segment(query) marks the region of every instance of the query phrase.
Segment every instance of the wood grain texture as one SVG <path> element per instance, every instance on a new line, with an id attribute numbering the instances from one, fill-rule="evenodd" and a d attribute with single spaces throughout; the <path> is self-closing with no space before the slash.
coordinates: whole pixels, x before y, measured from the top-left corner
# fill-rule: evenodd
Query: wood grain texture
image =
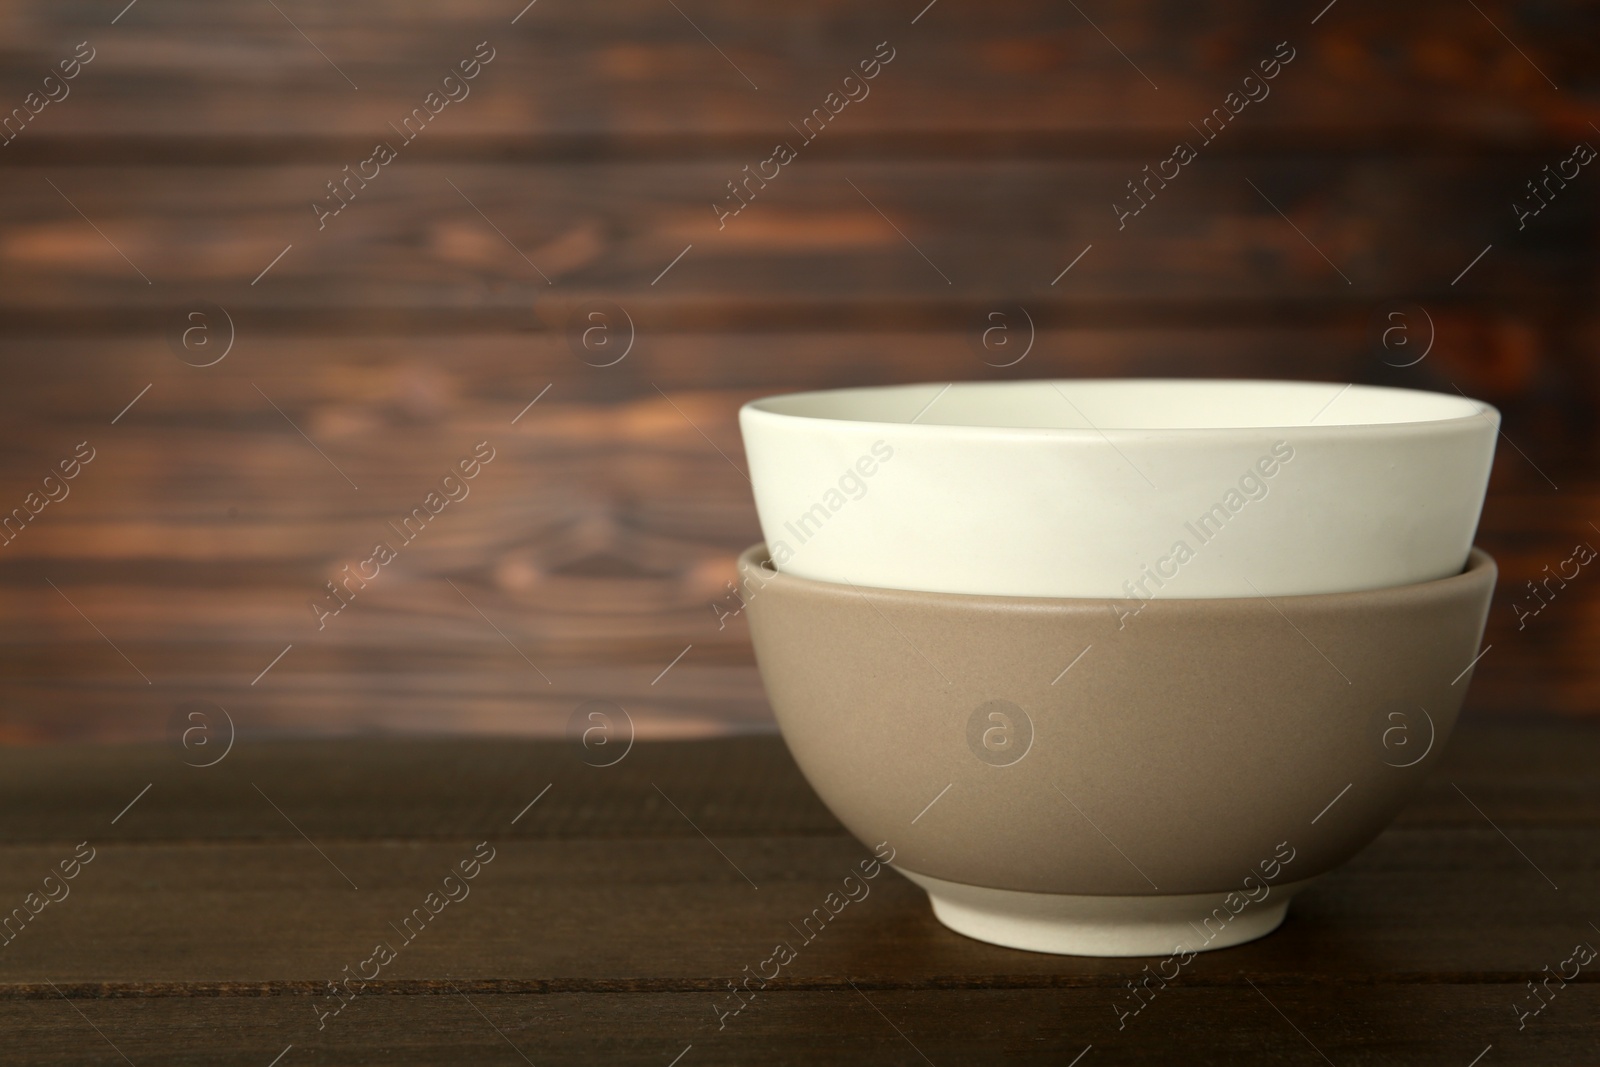
<path id="1" fill-rule="evenodd" d="M 30 1063 L 56 1065 L 119 1062 L 107 1039 L 137 1062 L 264 1065 L 293 1044 L 285 1060 L 322 1064 L 497 1065 L 608 1063 L 658 1067 L 687 1052 L 679 1064 L 881 1064 L 911 1067 L 950 1063 L 1066 1064 L 1091 1045 L 1096 1063 L 1139 1065 L 1180 1052 L 1187 1063 L 1300 1062 L 1385 1062 L 1458 1067 L 1494 1044 L 1492 1055 L 1511 1048 L 1521 1063 L 1562 1067 L 1590 1054 L 1597 1001 L 1593 984 L 1575 985 L 1521 1034 L 1509 1006 L 1527 990 L 1519 985 L 1377 985 L 1363 989 L 1281 986 L 1255 979 L 1258 990 L 1190 987 L 1170 991 L 1118 1033 L 1109 990 L 970 989 L 901 992 L 858 981 L 856 990 L 774 993 L 718 1034 L 704 993 L 554 993 L 541 996 L 508 996 L 464 989 L 439 996 L 368 996 L 347 1012 L 345 1026 L 318 1034 L 308 997 L 111 999 L 82 1002 L 84 1017 L 59 1000 L 36 999 L 0 1004 L 0 1017 L 17 1053 Z M 950 1019 L 982 1020 L 982 1026 L 951 1027 Z M 226 1045 L 213 1041 L 218 1031 L 231 1035 Z M 1490 1032 L 1480 1042 L 1472 1023 Z"/>
<path id="2" fill-rule="evenodd" d="M 497 57 L 473 83 L 473 94 L 446 112 L 452 133 L 520 138 L 543 133 L 641 134 L 674 138 L 710 133 L 777 134 L 812 108 L 884 39 L 897 50 L 864 102 L 841 115 L 863 132 L 968 129 L 1116 132 L 1175 129 L 1207 112 L 1284 39 L 1297 51 L 1252 119 L 1274 132 L 1311 127 L 1321 132 L 1456 131 L 1491 139 L 1582 126 L 1582 110 L 1552 94 L 1551 81 L 1576 99 L 1593 98 L 1596 78 L 1583 42 L 1595 30 L 1594 12 L 1576 3 L 1458 5 L 1439 0 L 1386 9 L 1302 10 L 1257 0 L 1218 0 L 1179 8 L 1153 2 L 1073 7 L 1030 0 L 976 9 L 940 5 L 820 3 L 778 11 L 718 0 L 673 7 L 634 0 L 604 6 L 536 4 L 479 0 L 432 9 L 415 3 L 320 6 L 302 2 L 228 7 L 193 0 L 135 7 L 112 25 L 113 5 L 30 2 L 10 5 L 3 21 L 7 98 L 23 96 L 84 37 L 98 50 L 68 99 L 37 117 L 38 132 L 66 136 L 216 133 L 366 135 L 396 121 L 482 40 L 491 41 Z M 1380 110 L 1352 112 L 1352 96 L 1384 102 Z"/>
<path id="3" fill-rule="evenodd" d="M 1131 218 L 1118 215 L 1141 204 L 1127 186 L 1173 148 L 1164 140 L 1129 158 L 1081 161 L 844 161 L 798 158 L 774 178 L 735 197 L 728 187 L 755 158 L 732 156 L 713 161 L 542 165 L 427 162 L 400 157 L 336 197 L 327 184 L 344 179 L 342 163 L 275 167 L 5 168 L 0 193 L 10 206 L 0 245 L 15 272 L 0 311 L 61 312 L 87 303 L 158 312 L 199 295 L 246 316 L 255 308 L 350 306 L 523 313 L 523 326 L 541 322 L 535 308 L 602 296 L 632 306 L 647 330 L 653 309 L 666 302 L 733 304 L 981 303 L 1023 299 L 1047 306 L 1139 297 L 1153 304 L 1371 303 L 1399 295 L 1457 307 L 1468 301 L 1550 307 L 1593 284 L 1594 198 L 1564 196 L 1520 231 L 1512 204 L 1546 160 L 1537 155 L 1464 159 L 1255 157 L 1197 158 Z M 1450 284 L 1489 242 L 1501 246 L 1456 285 Z M 1060 284 L 1051 284 L 1088 244 L 1094 249 Z"/>
<path id="4" fill-rule="evenodd" d="M 218 756 L 174 734 L 161 745 L 79 745 L 0 749 L 0 844 L 33 847 L 67 844 L 82 839 L 175 844 L 214 841 L 304 841 L 288 821 L 277 818 L 255 789 L 266 790 L 306 831 L 353 841 L 464 839 L 537 840 L 695 837 L 702 830 L 714 836 L 838 837 L 844 830 L 813 795 L 778 738 L 765 736 L 641 744 L 610 766 L 596 766 L 616 757 L 573 736 L 562 740 L 371 738 L 319 741 L 246 739 L 212 767 L 196 766 Z M 1504 825 L 1577 832 L 1600 819 L 1600 781 L 1591 772 L 1600 742 L 1586 723 L 1468 716 L 1437 771 L 1398 819 L 1400 829 L 1487 829 L 1451 782 L 1468 792 Z M 152 789 L 110 831 L 111 821 L 147 783 Z M 552 790 L 525 819 L 509 824 L 548 784 Z M 687 819 L 663 802 L 662 791 L 672 797 Z"/>
<path id="5" fill-rule="evenodd" d="M 1600 751 L 1591 728 L 1466 724 L 1418 802 L 1371 848 L 1298 898 L 1286 925 L 1269 939 L 1197 959 L 1141 1012 L 1116 1025 L 1126 983 L 1146 961 L 1071 959 L 1005 950 L 954 935 L 934 921 L 921 892 L 891 872 L 800 951 L 790 971 L 720 1030 L 714 1010 L 744 965 L 764 957 L 866 851 L 828 816 L 775 738 L 640 745 L 611 768 L 585 766 L 578 744 L 442 741 L 246 744 L 210 769 L 182 766 L 183 749 L 66 746 L 34 754 L 0 752 L 0 895 L 19 898 L 82 838 L 96 847 L 65 899 L 49 906 L 0 951 L 0 1018 L 25 1062 L 93 1062 L 111 1043 L 135 1061 L 267 1062 L 287 1045 L 318 1062 L 460 1062 L 461 1050 L 551 1062 L 599 1056 L 611 1062 L 665 1062 L 691 1044 L 697 1062 L 985 1061 L 1062 1062 L 1089 1045 L 1110 1062 L 1139 1062 L 1180 1040 L 1198 1062 L 1314 1055 L 1447 1063 L 1494 1045 L 1531 1062 L 1558 1062 L 1593 1042 L 1593 980 L 1574 981 L 1520 1033 L 1513 1010 L 1528 978 L 1590 936 L 1581 901 L 1600 889 L 1600 797 L 1591 768 Z M 328 982 L 361 958 L 480 840 L 493 841 L 494 858 L 346 1009 L 318 1024 Z"/>
<path id="6" fill-rule="evenodd" d="M 1460 390 L 1501 407 L 1506 431 L 1480 537 L 1504 573 L 1471 706 L 1589 714 L 1596 705 L 1596 596 L 1585 576 L 1527 622 L 1528 588 L 1595 531 L 1600 380 L 1594 370 L 1596 201 L 1587 178 L 1574 180 L 1523 228 L 1512 203 L 1587 130 L 1597 85 L 1581 45 L 1594 16 L 1580 5 L 1288 9 L 1227 0 L 1181 11 L 1160 5 L 835 5 L 783 12 L 731 4 L 352 5 L 46 4 L 29 1 L 0 12 L 0 99 L 18 102 L 83 39 L 97 50 L 70 89 L 0 147 L 0 491 L 13 507 L 81 440 L 100 451 L 72 494 L 0 550 L 1 631 L 14 655 L 0 683 L 0 738 L 160 737 L 179 703 L 205 699 L 240 712 L 248 735 L 381 729 L 551 734 L 585 698 L 622 702 L 648 737 L 770 725 L 740 621 L 717 622 L 736 552 L 758 537 L 735 421 L 738 404 L 771 391 L 859 384 L 1032 376 L 1294 377 Z M 319 631 L 308 601 L 479 440 L 500 449 L 497 465 L 349 609 Z M 319 230 L 311 205 L 444 75 L 484 39 L 496 53 L 471 86 Z M 721 228 L 711 204 L 884 39 L 897 50 L 871 87 Z M 1296 56 L 1212 143 L 1120 229 L 1111 204 L 1284 39 Z M 587 366 L 572 338 L 598 300 L 626 316 L 628 357 L 611 367 Z M 1434 346 L 1413 368 L 1375 342 L 1396 300 L 1421 303 Z M 233 348 L 215 367 L 171 345 L 202 300 L 225 309 Z M 1003 368 L 975 340 L 996 309 L 1030 319 L 1028 359 Z"/>
<path id="7" fill-rule="evenodd" d="M 1600 704 L 1600 580 L 1531 590 L 1582 541 L 1600 544 L 1596 176 L 1586 170 L 1523 227 L 1513 204 L 1580 139 L 1599 144 L 1593 10 L 1575 3 L 1286 6 L 1258 1 L 753 6 L 729 0 L 310 4 L 22 0 L 0 8 L 0 237 L 0 515 L 84 441 L 96 457 L 0 554 L 0 906 L 13 907 L 81 840 L 98 850 L 71 889 L 0 949 L 0 1061 L 35 1064 L 888 1063 L 1553 1063 L 1593 1058 L 1596 982 L 1584 973 L 1521 1030 L 1513 1006 L 1598 923 L 1600 798 L 1591 718 Z M 1119 375 L 1298 378 L 1464 391 L 1506 414 L 1480 537 L 1502 572 L 1463 727 L 1417 800 L 1373 847 L 1303 895 L 1276 936 L 1200 959 L 1121 1029 L 1117 1009 L 1143 962 L 1040 957 L 965 940 L 936 923 L 922 894 L 892 872 L 723 1030 L 713 1009 L 863 853 L 806 785 L 776 737 L 741 619 L 717 617 L 737 552 L 759 537 L 737 431 L 737 406 L 767 392 L 856 384 Z M 481 440 L 496 459 L 322 629 L 308 603 Z M 481 840 L 497 857 L 364 994 L 319 1029 L 328 987 Z M 1284 40 L 1296 57 L 1147 207 L 1120 224 L 1112 205 Z M 895 59 L 734 218 L 711 206 L 885 40 Z M 393 130 L 481 41 L 495 58 L 413 141 Z M 399 154 L 320 227 L 311 204 L 382 138 Z M 1417 366 L 1378 340 L 1399 300 L 1422 305 L 1433 347 Z M 1030 320 L 1028 358 L 1009 368 L 975 340 L 994 312 Z M 175 341 L 205 301 L 229 320 L 227 358 Z M 600 301 L 628 357 L 609 367 L 573 338 Z M 27 98 L 85 40 L 95 51 L 62 100 Z M 610 714 L 604 746 L 579 742 L 590 700 Z M 209 306 L 204 341 L 225 340 Z"/>

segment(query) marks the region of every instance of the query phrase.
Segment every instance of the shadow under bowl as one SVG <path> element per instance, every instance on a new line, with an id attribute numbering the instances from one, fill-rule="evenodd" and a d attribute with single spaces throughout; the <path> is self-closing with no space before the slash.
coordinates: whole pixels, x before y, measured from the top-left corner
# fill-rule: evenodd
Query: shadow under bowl
<path id="1" fill-rule="evenodd" d="M 741 586 L 760 672 L 787 746 L 815 791 L 847 828 L 871 847 L 886 842 L 896 868 L 928 891 L 938 919 L 961 934 L 1012 947 L 1077 955 L 1126 956 L 1219 948 L 1265 935 L 1277 926 L 1294 891 L 1353 856 L 1383 830 L 1437 763 L 1470 681 L 1497 571 L 1491 557 L 1475 548 L 1463 573 L 1438 580 L 1363 592 L 1283 597 L 1129 600 L 980 596 L 859 587 L 777 573 L 759 544 L 739 559 Z"/>

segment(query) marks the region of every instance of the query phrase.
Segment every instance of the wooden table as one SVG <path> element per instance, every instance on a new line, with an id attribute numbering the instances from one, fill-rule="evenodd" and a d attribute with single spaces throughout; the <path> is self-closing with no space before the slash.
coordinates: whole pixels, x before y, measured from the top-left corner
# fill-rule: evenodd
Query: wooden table
<path id="1" fill-rule="evenodd" d="M 1577 943 L 1600 944 L 1600 732 L 1573 724 L 1466 723 L 1422 795 L 1370 849 L 1297 899 L 1282 930 L 1251 945 L 1199 956 L 1140 1013 L 1117 1023 L 1145 961 L 1052 957 L 993 947 L 946 931 L 910 882 L 886 871 L 809 944 L 793 928 L 867 852 L 825 810 L 774 736 L 637 745 L 614 767 L 587 766 L 576 744 L 422 739 L 243 743 L 210 768 L 179 746 L 77 746 L 0 752 L 0 905 L 18 906 L 60 862 L 92 848 L 94 854 L 0 953 L 0 1059 L 9 1064 L 522 1064 L 702 1064 L 1243 1063 L 1571 1064 L 1600 1049 L 1600 967 L 1590 965 L 1519 1029 L 1515 1006 L 1532 1007 L 1527 983 L 1560 969 Z M 798 949 L 786 973 L 718 1028 L 733 978 L 759 966 L 781 940 Z M 342 1001 L 327 984 L 361 972 L 378 975 Z M 455 897 L 405 930 L 404 917 L 447 889 Z M 475 851 L 490 859 L 451 883 L 450 869 Z M 373 959 L 381 940 L 394 958 Z"/>
<path id="2" fill-rule="evenodd" d="M 1512 1007 L 1598 923 L 1596 737 L 1576 724 L 1600 707 L 1600 580 L 1574 579 L 1546 604 L 1527 588 L 1600 533 L 1596 285 L 1600 176 L 1590 167 L 1524 227 L 1513 211 L 1526 182 L 1596 135 L 1595 14 L 1574 3 L 991 2 L 759 5 L 730 0 L 454 0 L 450 3 L 17 0 L 0 9 L 0 116 L 25 102 L 69 56 L 95 56 L 0 147 L 0 515 L 11 511 L 85 441 L 94 462 L 0 552 L 0 743 L 0 769 L 0 909 L 19 907 L 86 840 L 95 858 L 0 950 L 0 1063 L 553 1063 L 1074 1062 L 1472 1063 L 1570 1063 L 1594 1053 L 1595 986 L 1586 970 L 1520 1032 Z M 769 392 L 850 385 L 1057 376 L 1287 377 L 1464 391 L 1501 407 L 1505 430 L 1479 537 L 1502 569 L 1464 731 L 1430 789 L 1378 845 L 1305 896 L 1272 939 L 1198 960 L 1119 1031 L 1132 965 L 1006 952 L 946 932 L 908 882 L 887 874 L 749 1008 L 718 1030 L 728 980 L 760 962 L 863 852 L 817 803 L 774 738 L 667 743 L 663 738 L 771 728 L 743 624 L 715 618 L 739 551 L 760 537 L 736 426 L 739 404 Z M 498 452 L 475 486 L 325 629 L 307 607 L 481 440 Z M 1297 57 L 1184 174 L 1124 226 L 1112 207 L 1283 40 Z M 553 735 L 587 699 L 622 702 L 646 738 L 616 767 L 591 768 L 559 741 L 332 740 L 358 732 Z M 896 52 L 871 88 L 724 227 L 712 209 L 746 165 L 759 165 L 883 41 Z M 496 857 L 339 1015 L 317 1027 L 328 989 L 484 839 Z M 472 85 L 330 220 L 312 208 L 482 42 L 496 54 Z M 195 711 L 231 714 L 239 742 L 219 764 L 181 744 Z M 1419 363 L 1385 340 L 1396 309 L 1437 341 Z M 582 339 L 598 306 L 629 354 L 619 362 Z M 1031 344 L 1021 362 L 982 341 L 997 314 Z"/>

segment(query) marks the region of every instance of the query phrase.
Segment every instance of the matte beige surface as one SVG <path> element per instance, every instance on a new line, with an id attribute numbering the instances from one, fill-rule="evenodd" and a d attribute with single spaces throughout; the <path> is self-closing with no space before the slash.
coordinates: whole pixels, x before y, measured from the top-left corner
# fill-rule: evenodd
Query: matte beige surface
<path id="1" fill-rule="evenodd" d="M 1138 602 L 985 597 L 857 588 L 780 575 L 757 565 L 766 556 L 758 544 L 740 558 L 742 586 L 760 670 L 785 739 L 812 786 L 846 826 L 870 846 L 887 840 L 899 866 L 945 880 L 1002 889 L 1089 895 L 1189 894 L 1240 889 L 1248 877 L 1273 884 L 1302 881 L 1342 863 L 1378 835 L 1438 760 L 1468 685 L 1497 571 L 1491 558 L 1475 549 L 1464 574 L 1433 582 L 1368 592 L 1305 597 L 1151 601 L 1131 616 Z"/>

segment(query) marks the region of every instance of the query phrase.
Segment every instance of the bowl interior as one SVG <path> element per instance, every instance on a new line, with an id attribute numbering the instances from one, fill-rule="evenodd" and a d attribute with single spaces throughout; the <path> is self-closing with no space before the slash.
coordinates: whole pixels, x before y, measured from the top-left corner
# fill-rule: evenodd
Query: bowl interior
<path id="1" fill-rule="evenodd" d="M 1135 380 L 1048 380 L 941 383 L 842 389 L 769 397 L 747 405 L 751 411 L 796 418 L 899 425 L 983 427 L 997 429 L 1045 429 L 1089 432 L 1319 427 L 1376 427 L 1442 422 L 1483 416 L 1491 410 L 1481 402 L 1440 393 L 1357 385 L 1280 381 L 1139 379 Z"/>

